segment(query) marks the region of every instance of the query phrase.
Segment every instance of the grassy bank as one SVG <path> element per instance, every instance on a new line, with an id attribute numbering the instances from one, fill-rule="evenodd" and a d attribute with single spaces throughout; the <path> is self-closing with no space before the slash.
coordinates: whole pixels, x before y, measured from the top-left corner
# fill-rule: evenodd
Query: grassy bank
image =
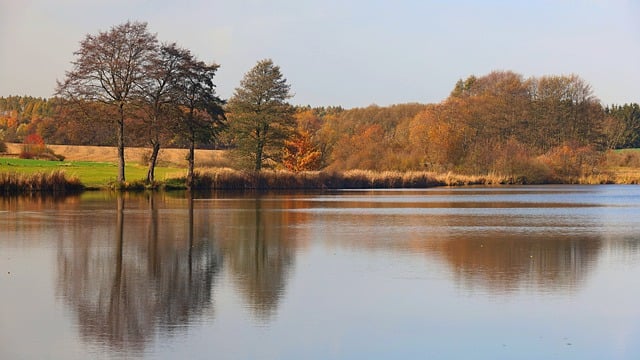
<path id="1" fill-rule="evenodd" d="M 43 160 L 22 159 L 14 158 L 0 158 L 0 173 L 9 173 L 29 175 L 39 173 L 63 172 L 70 177 L 76 178 L 85 186 L 91 188 L 105 188 L 110 186 L 116 180 L 117 174 L 117 168 L 115 163 L 105 162 L 81 161 L 67 161 L 63 162 Z M 126 177 L 134 182 L 146 179 L 147 167 L 135 164 L 127 164 L 125 168 Z M 176 167 L 156 167 L 156 178 L 161 181 L 182 176 L 186 170 Z"/>

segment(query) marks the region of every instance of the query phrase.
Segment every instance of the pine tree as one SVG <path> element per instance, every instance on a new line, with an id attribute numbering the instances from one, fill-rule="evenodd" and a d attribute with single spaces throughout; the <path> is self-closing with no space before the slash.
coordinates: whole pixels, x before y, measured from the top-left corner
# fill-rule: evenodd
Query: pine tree
<path id="1" fill-rule="evenodd" d="M 237 152 L 245 159 L 252 160 L 254 171 L 260 171 L 264 166 L 267 159 L 278 163 L 281 159 L 284 146 L 284 141 L 292 135 L 295 127 L 294 108 L 286 101 L 291 97 L 290 88 L 278 67 L 269 59 L 262 60 L 245 75 L 239 87 L 229 101 L 227 109 L 230 130 L 235 137 Z"/>

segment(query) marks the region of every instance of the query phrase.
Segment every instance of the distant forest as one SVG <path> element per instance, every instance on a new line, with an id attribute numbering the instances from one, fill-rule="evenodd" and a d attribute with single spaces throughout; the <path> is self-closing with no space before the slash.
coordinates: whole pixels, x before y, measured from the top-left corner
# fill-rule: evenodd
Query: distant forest
<path id="1" fill-rule="evenodd" d="M 401 104 L 384 107 L 374 105 L 364 108 L 344 109 L 340 107 L 295 107 L 295 128 L 283 148 L 283 156 L 267 166 L 295 170 L 320 170 L 339 171 L 352 169 L 453 172 L 466 174 L 497 173 L 537 174 L 551 171 L 560 172 L 574 171 L 582 173 L 592 167 L 597 167 L 601 155 L 608 149 L 640 148 L 640 107 L 637 103 L 605 106 L 601 105 L 586 82 L 576 75 L 527 78 L 511 71 L 496 71 L 484 76 L 471 76 L 456 83 L 447 99 L 437 104 Z M 0 97 L 0 141 L 21 143 L 30 135 L 37 134 L 48 144 L 93 145 L 115 146 L 114 122 L 109 120 L 109 108 L 97 102 L 81 108 L 65 106 L 61 98 L 44 99 L 26 96 Z M 134 111 L 126 120 L 125 142 L 127 146 L 150 147 L 142 115 L 138 118 Z M 212 143 L 201 143 L 200 147 L 234 150 L 236 146 L 233 127 L 229 127 Z M 188 146 L 166 128 L 166 147 L 183 147 Z M 299 161 L 313 153 L 313 161 Z"/>

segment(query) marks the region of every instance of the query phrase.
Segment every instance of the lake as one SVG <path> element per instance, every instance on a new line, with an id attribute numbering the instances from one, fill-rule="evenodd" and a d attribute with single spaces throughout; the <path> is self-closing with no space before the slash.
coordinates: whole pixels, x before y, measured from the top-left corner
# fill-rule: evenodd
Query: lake
<path id="1" fill-rule="evenodd" d="M 176 359 L 640 359 L 640 186 L 575 186 L 481 187 L 253 194 L 217 193 L 188 195 L 184 193 L 126 194 L 91 192 L 65 198 L 43 197 L 0 198 L 0 359 L 116 359 L 129 358 Z"/>

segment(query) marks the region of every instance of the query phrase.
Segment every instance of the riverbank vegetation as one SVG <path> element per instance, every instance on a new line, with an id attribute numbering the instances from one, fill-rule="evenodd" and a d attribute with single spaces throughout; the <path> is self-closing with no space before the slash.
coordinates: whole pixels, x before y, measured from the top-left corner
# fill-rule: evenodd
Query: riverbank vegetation
<path id="1" fill-rule="evenodd" d="M 69 177 L 62 171 L 53 171 L 51 172 L 39 172 L 30 174 L 18 173 L 0 172 L 0 195 L 12 195 L 37 192 L 46 193 L 72 193 L 82 191 L 84 186 L 77 177 Z"/>
<path id="2" fill-rule="evenodd" d="M 544 184 L 640 184 L 640 150 L 609 151 L 604 155 L 597 174 L 580 175 L 560 166 L 560 171 L 555 172 L 543 163 L 539 164 L 539 172 L 528 176 L 509 176 L 494 172 L 481 175 L 460 174 L 451 172 L 442 173 L 427 171 L 377 171 L 373 170 L 321 171 L 298 171 L 266 169 L 260 172 L 213 166 L 196 168 L 192 189 L 209 190 L 311 190 L 377 188 L 425 188 L 439 186 Z M 132 180 L 123 184 L 116 182 L 116 167 L 114 162 L 68 161 L 64 162 L 10 158 L 0 158 L 0 192 L 7 194 L 22 192 L 57 191 L 75 191 L 79 189 L 112 189 L 133 190 L 156 189 L 187 189 L 186 168 L 176 166 L 158 167 L 158 180 L 150 185 L 145 183 L 146 167 L 142 165 L 130 164 L 126 168 Z M 69 151 L 71 157 L 84 152 L 81 150 Z M 166 153 L 181 152 L 181 149 L 164 149 Z M 70 186 L 64 185 L 68 178 L 72 179 Z"/>
<path id="3" fill-rule="evenodd" d="M 528 78 L 511 71 L 495 71 L 482 76 L 472 75 L 453 84 L 450 95 L 438 104 L 413 103 L 359 108 L 293 106 L 286 101 L 291 98 L 290 87 L 279 67 L 268 59 L 259 61 L 248 73 L 227 103 L 215 95 L 214 75 L 218 65 L 206 65 L 178 45 L 159 45 L 155 35 L 148 34 L 146 24 L 128 22 L 96 36 L 87 35 L 73 64 L 74 69 L 58 87 L 58 96 L 50 99 L 23 97 L 0 98 L 0 151 L 7 151 L 3 141 L 23 144 L 23 157 L 70 161 L 67 155 L 49 145 L 99 145 L 115 147 L 118 173 L 109 177 L 124 186 L 124 168 L 135 183 L 139 180 L 136 167 L 147 167 L 143 181 L 150 188 L 171 178 L 183 179 L 186 186 L 198 186 L 195 182 L 228 188 L 262 188 L 264 183 L 279 187 L 333 187 L 336 182 L 346 186 L 411 186 L 412 182 L 404 179 L 417 176 L 440 180 L 419 180 L 415 184 L 502 183 L 533 184 L 556 183 L 637 183 L 640 164 L 637 153 L 627 149 L 640 148 L 640 107 L 637 103 L 602 105 L 588 83 L 576 75 L 547 75 Z M 101 47 L 92 46 L 110 40 L 125 50 L 137 38 L 145 43 L 144 56 L 132 60 L 137 68 L 120 70 L 115 64 L 109 69 L 84 68 Z M 84 83 L 95 72 L 108 71 L 135 71 L 137 83 L 128 84 L 135 91 L 113 97 L 108 87 L 122 84 Z M 170 164 L 176 169 L 162 170 L 161 144 L 163 149 L 180 148 L 189 152 Z M 198 162 L 195 149 L 216 149 L 225 155 L 213 162 Z M 132 160 L 124 157 L 131 147 L 147 148 L 147 155 L 130 170 Z M 460 179 L 485 179 L 444 181 L 443 176 Z"/>

